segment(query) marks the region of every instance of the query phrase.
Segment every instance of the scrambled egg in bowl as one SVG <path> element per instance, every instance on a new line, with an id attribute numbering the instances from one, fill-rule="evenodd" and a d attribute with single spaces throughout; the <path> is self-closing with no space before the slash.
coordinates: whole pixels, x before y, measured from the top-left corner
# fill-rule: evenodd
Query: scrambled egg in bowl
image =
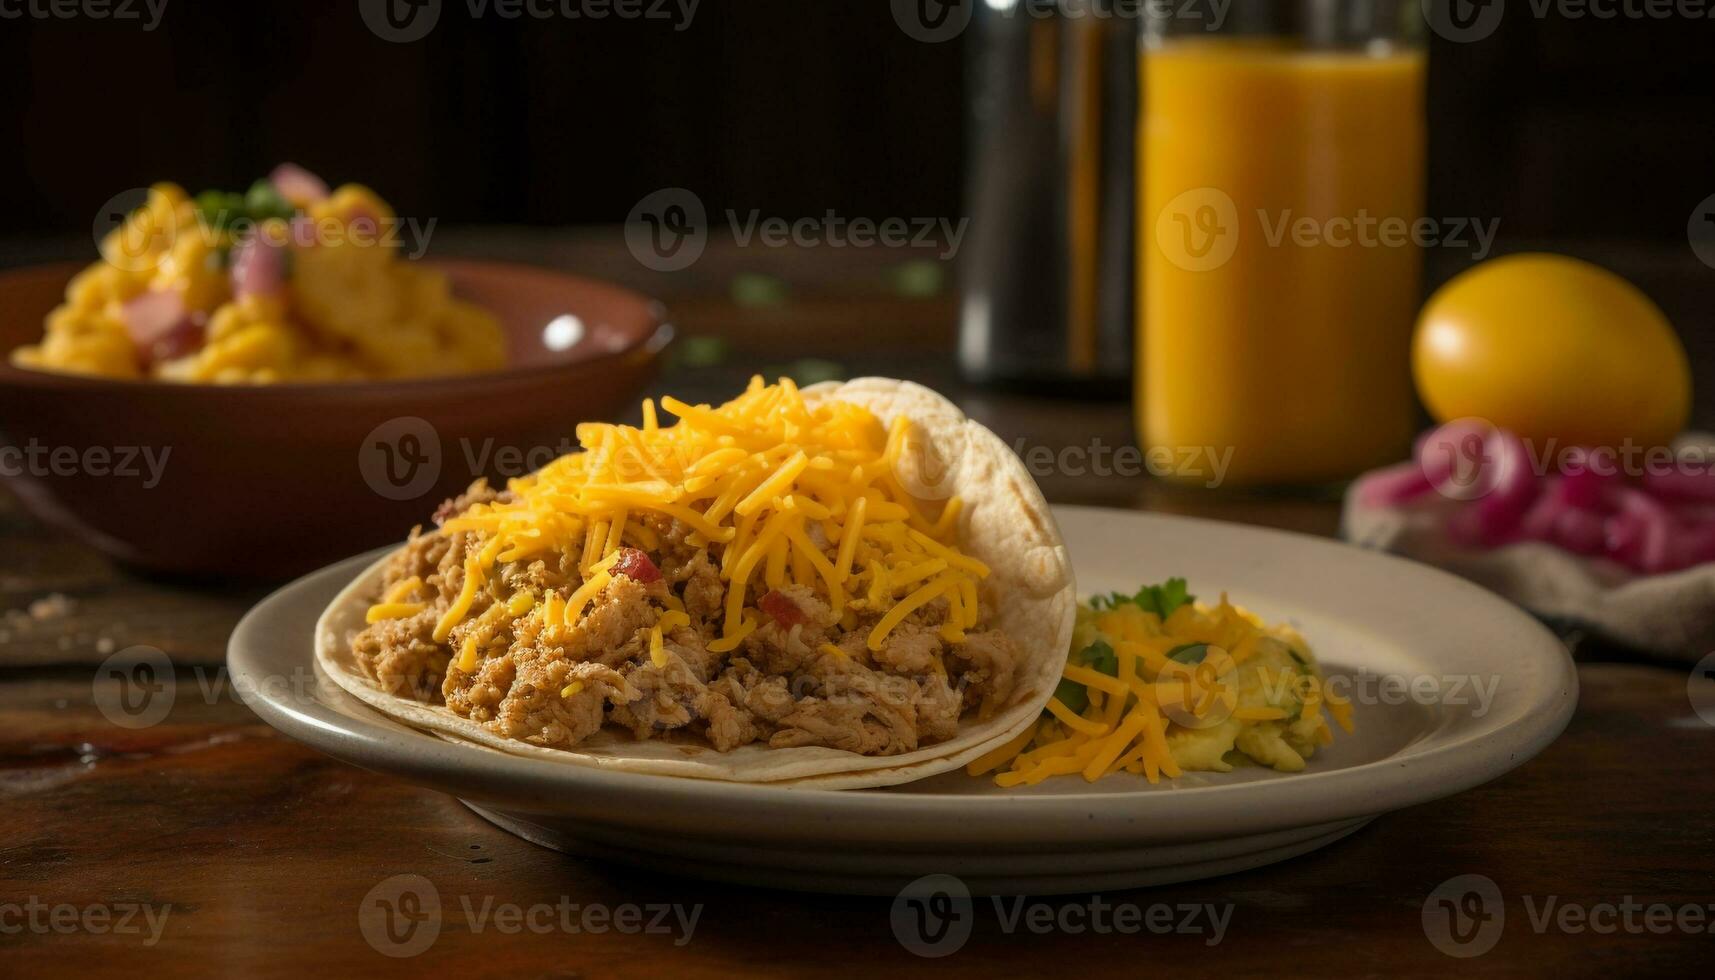
<path id="1" fill-rule="evenodd" d="M 1317 748 L 1333 740 L 1323 709 L 1348 733 L 1352 730 L 1350 702 L 1329 692 L 1311 651 L 1298 632 L 1285 625 L 1271 626 L 1223 597 L 1217 606 L 1197 603 L 1180 578 L 1130 594 L 1100 595 L 1080 605 L 1070 654 L 1060 684 L 1040 720 L 1007 745 L 967 766 L 973 776 L 1000 770 L 994 781 L 1002 787 L 1033 785 L 1053 775 L 1081 773 L 1088 782 L 1124 769 L 1154 782 L 1190 771 L 1231 771 L 1235 764 L 1258 764 L 1288 773 L 1302 770 Z"/>
<path id="2" fill-rule="evenodd" d="M 389 206 L 366 188 L 348 184 L 330 192 L 317 177 L 285 164 L 242 195 L 208 191 L 192 199 L 175 184 L 155 184 L 144 203 L 101 241 L 102 259 L 71 279 L 64 303 L 47 316 L 44 340 L 13 352 L 18 367 L 113 378 L 237 384 L 388 379 L 478 372 L 503 367 L 506 347 L 498 322 L 490 313 L 452 298 L 445 274 L 409 263 L 398 255 L 397 219 Z"/>

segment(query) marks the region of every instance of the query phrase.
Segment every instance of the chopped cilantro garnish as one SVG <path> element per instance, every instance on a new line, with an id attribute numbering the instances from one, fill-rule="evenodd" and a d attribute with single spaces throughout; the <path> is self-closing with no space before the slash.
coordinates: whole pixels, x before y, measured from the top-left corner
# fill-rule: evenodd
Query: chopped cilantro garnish
<path id="1" fill-rule="evenodd" d="M 203 222 L 216 232 L 243 231 L 269 219 L 289 219 L 297 213 L 296 208 L 282 197 L 271 181 L 264 179 L 255 182 L 245 194 L 206 189 L 195 197 L 193 203 Z"/>
<path id="2" fill-rule="evenodd" d="M 1081 714 L 1088 704 L 1088 691 L 1083 685 L 1068 679 L 1061 679 L 1055 691 L 1054 697 L 1074 713 Z"/>
<path id="3" fill-rule="evenodd" d="M 1109 676 L 1118 677 L 1118 661 L 1117 654 L 1107 642 L 1098 639 L 1080 651 L 1079 658 L 1084 666 Z"/>
<path id="4" fill-rule="evenodd" d="M 1176 647 L 1168 653 L 1168 658 L 1183 664 L 1190 665 L 1200 664 L 1206 659 L 1209 647 L 1206 643 L 1191 643 Z"/>
<path id="5" fill-rule="evenodd" d="M 1093 597 L 1090 601 L 1091 608 L 1099 611 L 1116 608 L 1124 604 L 1133 604 L 1146 611 L 1155 613 L 1164 620 L 1180 607 L 1194 601 L 1196 597 L 1188 593 L 1186 580 L 1182 578 L 1171 578 L 1159 585 L 1143 586 L 1133 595 L 1128 596 L 1121 593 Z"/>
<path id="6" fill-rule="evenodd" d="M 245 209 L 253 220 L 259 222 L 271 218 L 288 219 L 295 215 L 296 209 L 279 192 L 273 183 L 266 179 L 259 179 L 251 185 L 244 197 Z"/>
<path id="7" fill-rule="evenodd" d="M 246 216 L 243 196 L 238 194 L 209 190 L 198 194 L 194 200 L 194 206 L 205 224 L 217 231 L 224 231 L 236 224 Z"/>
<path id="8" fill-rule="evenodd" d="M 1074 655 L 1071 659 L 1073 663 L 1113 677 L 1118 675 L 1118 656 L 1107 642 L 1096 640 Z M 1087 688 L 1075 681 L 1062 679 L 1056 689 L 1055 697 L 1073 711 L 1081 713 L 1089 702 Z"/>

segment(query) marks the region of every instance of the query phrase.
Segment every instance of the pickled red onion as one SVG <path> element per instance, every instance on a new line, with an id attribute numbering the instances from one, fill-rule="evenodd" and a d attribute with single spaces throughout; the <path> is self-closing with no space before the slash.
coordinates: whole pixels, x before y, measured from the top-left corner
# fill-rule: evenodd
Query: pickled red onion
<path id="1" fill-rule="evenodd" d="M 1468 548 L 1488 549 L 1519 541 L 1543 541 L 1580 555 L 1607 558 L 1643 574 L 1660 574 L 1715 560 L 1715 469 L 1693 468 L 1690 459 L 1668 472 L 1652 470 L 1636 480 L 1595 466 L 1593 452 L 1575 449 L 1562 456 L 1559 472 L 1537 474 L 1528 447 L 1515 435 L 1477 420 L 1460 420 L 1427 432 L 1417 440 L 1413 460 L 1367 474 L 1354 489 L 1360 507 L 1408 506 L 1436 491 L 1444 500 L 1444 528 L 1450 539 Z"/>

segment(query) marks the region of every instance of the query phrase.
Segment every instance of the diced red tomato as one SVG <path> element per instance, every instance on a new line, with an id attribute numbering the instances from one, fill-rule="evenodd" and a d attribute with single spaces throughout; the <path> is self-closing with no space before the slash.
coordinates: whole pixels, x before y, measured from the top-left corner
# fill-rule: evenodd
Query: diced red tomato
<path id="1" fill-rule="evenodd" d="M 626 548 L 620 549 L 619 556 L 612 567 L 613 574 L 624 575 L 640 583 L 648 584 L 660 580 L 661 574 L 658 568 L 645 552 L 637 549 Z"/>
<path id="2" fill-rule="evenodd" d="M 758 608 L 783 626 L 789 627 L 807 622 L 807 617 L 794 601 L 778 591 L 771 590 L 758 599 Z"/>

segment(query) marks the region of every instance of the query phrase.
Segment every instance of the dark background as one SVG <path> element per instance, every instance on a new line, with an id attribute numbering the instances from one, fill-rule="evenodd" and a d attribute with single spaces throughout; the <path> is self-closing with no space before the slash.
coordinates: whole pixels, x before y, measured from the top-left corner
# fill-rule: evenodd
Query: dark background
<path id="1" fill-rule="evenodd" d="M 443 223 L 500 223 L 542 226 L 620 222 L 642 196 L 665 186 L 688 186 L 714 210 L 759 208 L 770 215 L 958 215 L 961 211 L 962 43 L 919 44 L 898 28 L 885 0 L 703 0 L 687 31 L 661 20 L 471 19 L 464 0 L 445 0 L 439 25 L 420 43 L 389 44 L 366 29 L 354 0 L 169 0 L 160 28 L 146 33 L 133 22 L 23 18 L 0 20 L 0 67 L 8 93 L 0 118 L 8 151 L 0 156 L 0 237 L 84 233 L 98 207 L 116 191 L 168 178 L 189 188 L 242 187 L 284 158 L 297 161 L 331 180 L 369 182 L 403 213 L 437 216 Z M 1715 189 L 1715 20 L 1536 19 L 1525 0 L 1513 0 L 1497 34 L 1482 43 L 1432 43 L 1430 214 L 1500 217 L 1502 243 L 1557 238 L 1645 241 L 1684 246 L 1690 212 Z"/>

